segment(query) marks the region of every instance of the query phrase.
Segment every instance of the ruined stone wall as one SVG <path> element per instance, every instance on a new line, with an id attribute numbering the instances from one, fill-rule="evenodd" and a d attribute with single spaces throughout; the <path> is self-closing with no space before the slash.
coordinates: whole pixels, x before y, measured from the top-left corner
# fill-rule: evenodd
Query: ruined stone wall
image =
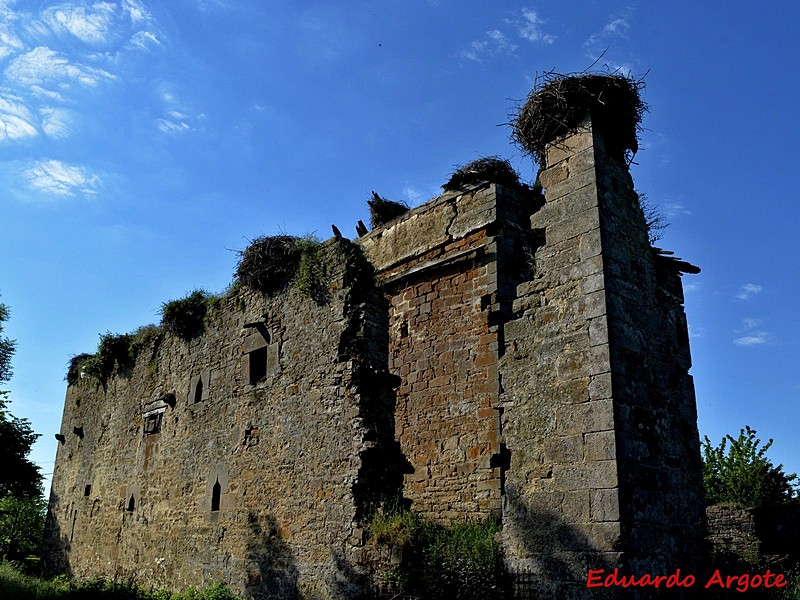
<path id="1" fill-rule="evenodd" d="M 54 480 L 50 527 L 54 555 L 79 575 L 136 573 L 148 583 L 170 587 L 220 580 L 259 596 L 268 584 L 278 597 L 354 597 L 363 589 L 365 518 L 380 502 L 399 498 L 414 511 L 438 522 L 501 515 L 503 553 L 520 595 L 561 598 L 585 595 L 588 569 L 627 569 L 630 574 L 696 568 L 703 531 L 699 446 L 678 262 L 652 251 L 626 166 L 605 155 L 602 137 L 587 124 L 549 147 L 540 177 L 545 193 L 482 182 L 449 192 L 360 237 L 357 247 L 338 237 L 325 244 L 324 255 L 340 259 L 329 280 L 330 302 L 320 305 L 291 290 L 273 298 L 242 290 L 213 310 L 203 335 L 188 343 L 170 336 L 141 356 L 130 374 L 112 377 L 105 389 L 89 379 L 69 387 Z M 253 358 L 266 360 L 266 378 L 248 382 L 264 366 Z"/>
<path id="2" fill-rule="evenodd" d="M 129 374 L 115 374 L 104 387 L 89 377 L 68 388 L 62 427 L 65 442 L 59 447 L 52 489 L 49 530 L 51 556 L 77 576 L 133 576 L 144 584 L 175 589 L 219 580 L 259 598 L 273 593 L 288 598 L 304 595 L 334 596 L 357 584 L 352 549 L 363 543 L 363 532 L 354 524 L 359 501 L 352 491 L 362 472 L 362 454 L 372 445 L 363 416 L 368 397 L 354 380 L 353 373 L 369 370 L 370 347 L 363 340 L 370 295 L 355 288 L 356 281 L 342 267 L 330 277 L 331 302 L 321 306 L 290 289 L 273 299 L 245 290 L 227 298 L 207 317 L 205 333 L 188 343 L 168 334 L 158 346 L 144 349 Z M 252 384 L 248 381 L 251 350 L 266 361 L 266 377 Z M 332 265 L 337 263 L 337 242 L 325 246 Z M 160 414 L 160 431 L 147 434 L 154 414 Z M 215 506 L 215 486 L 219 486 L 219 506 Z M 82 438 L 72 431 L 82 427 Z"/>
<path id="3" fill-rule="evenodd" d="M 397 439 L 407 465 L 402 493 L 413 509 L 429 519 L 447 523 L 456 518 L 487 516 L 500 513 L 501 471 L 499 462 L 498 385 L 497 375 L 498 327 L 492 320 L 492 309 L 497 290 L 496 235 L 498 187 L 486 183 L 460 193 L 449 193 L 407 214 L 386 227 L 359 240 L 375 269 L 389 303 L 389 369 L 399 377 L 395 418 Z"/>

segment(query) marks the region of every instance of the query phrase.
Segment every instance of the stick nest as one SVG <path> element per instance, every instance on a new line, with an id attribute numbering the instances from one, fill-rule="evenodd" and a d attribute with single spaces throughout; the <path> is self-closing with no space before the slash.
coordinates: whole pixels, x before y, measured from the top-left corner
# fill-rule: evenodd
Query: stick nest
<path id="1" fill-rule="evenodd" d="M 593 126 L 602 133 L 608 155 L 621 160 L 627 159 L 638 150 L 638 135 L 643 114 L 648 108 L 639 95 L 645 82 L 616 73 L 610 74 L 584 73 L 564 75 L 550 72 L 539 78 L 525 103 L 512 116 L 512 141 L 524 151 L 530 154 L 541 166 L 545 165 L 545 149 L 547 144 L 564 135 L 575 131 L 587 113 L 591 114 Z"/>
<path id="2" fill-rule="evenodd" d="M 447 191 L 455 191 L 471 184 L 486 182 L 496 183 L 509 188 L 521 188 L 522 184 L 518 175 L 511 165 L 509 161 L 496 156 L 489 156 L 480 158 L 456 169 L 449 180 L 441 187 Z"/>
<path id="3" fill-rule="evenodd" d="M 249 287 L 260 291 L 266 294 L 272 294 L 286 287 L 296 274 L 302 253 L 297 237 L 284 235 L 257 237 L 245 250 L 238 252 L 240 256 L 235 275 L 239 282 Z"/>
<path id="4" fill-rule="evenodd" d="M 380 196 L 373 191 L 372 198 L 367 201 L 370 209 L 370 214 L 371 224 L 373 228 L 382 226 L 410 210 L 409 206 L 405 203 L 388 200 Z"/>

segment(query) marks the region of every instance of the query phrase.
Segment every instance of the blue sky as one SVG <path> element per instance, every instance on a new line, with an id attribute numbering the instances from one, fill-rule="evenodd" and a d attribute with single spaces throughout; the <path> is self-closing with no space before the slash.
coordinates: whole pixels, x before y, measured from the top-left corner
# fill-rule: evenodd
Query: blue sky
<path id="1" fill-rule="evenodd" d="M 102 2 L 0 1 L 0 291 L 12 314 L 5 333 L 18 341 L 11 408 L 43 434 L 33 454 L 47 474 L 52 471 L 65 388 L 66 362 L 71 355 L 94 350 L 102 332 L 124 333 L 159 319 L 159 305 L 199 287 L 218 292 L 230 283 L 238 250 L 259 234 L 314 232 L 328 238 L 332 222 L 351 238 L 371 191 L 416 205 L 438 194 L 454 167 L 484 155 L 503 155 L 530 181 L 536 169 L 509 141 L 508 114 L 544 71 L 582 71 L 603 53 L 599 64 L 646 77 L 645 100 L 650 106 L 632 173 L 638 190 L 647 194 L 672 223 L 659 244 L 704 269 L 700 275 L 684 277 L 701 432 L 715 441 L 748 425 L 776 440 L 770 456 L 799 472 L 800 327 L 798 261 L 800 210 L 797 199 L 800 14 L 799 3 L 673 2 L 668 3 L 545 1 L 274 2 L 270 0 L 121 0 Z"/>

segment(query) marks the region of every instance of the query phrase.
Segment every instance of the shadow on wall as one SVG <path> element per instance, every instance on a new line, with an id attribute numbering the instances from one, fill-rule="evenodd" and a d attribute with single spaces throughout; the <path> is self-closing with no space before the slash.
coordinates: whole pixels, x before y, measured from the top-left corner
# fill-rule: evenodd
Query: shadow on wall
<path id="1" fill-rule="evenodd" d="M 51 490 L 46 518 L 43 551 L 43 567 L 45 575 L 50 576 L 61 574 L 72 576 L 73 574 L 69 560 L 70 532 L 63 532 L 55 515 L 55 510 L 60 510 L 57 494 Z M 73 507 L 70 516 L 74 527 L 76 513 Z"/>
<path id="2" fill-rule="evenodd" d="M 565 523 L 560 517 L 545 510 L 538 510 L 525 503 L 514 491 L 511 485 L 505 498 L 503 518 L 506 566 L 513 591 L 512 598 L 519 599 L 550 598 L 591 599 L 618 598 L 623 590 L 611 588 L 587 588 L 588 571 L 603 569 L 606 575 L 618 566 L 616 553 L 603 553 L 597 551 L 591 539 L 577 526 Z M 593 536 L 612 535 L 613 524 L 598 523 L 584 526 L 592 529 Z"/>
<path id="3" fill-rule="evenodd" d="M 270 600 L 274 599 L 289 600 L 299 599 L 298 583 L 298 572 L 289 546 L 281 539 L 277 524 L 272 516 L 260 516 L 253 513 L 248 513 L 248 525 L 251 534 L 245 557 L 246 581 L 245 586 L 248 598 L 255 600 Z"/>

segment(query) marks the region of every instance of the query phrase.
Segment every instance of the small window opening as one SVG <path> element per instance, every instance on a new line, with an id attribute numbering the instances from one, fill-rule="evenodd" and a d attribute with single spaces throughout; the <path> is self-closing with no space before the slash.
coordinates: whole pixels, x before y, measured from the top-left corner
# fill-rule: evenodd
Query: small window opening
<path id="1" fill-rule="evenodd" d="M 84 497 L 89 497 L 91 493 L 91 488 L 93 487 L 89 484 L 87 485 L 85 485 L 84 492 Z"/>
<path id="2" fill-rule="evenodd" d="M 133 495 L 131 495 L 131 496 L 128 503 L 127 510 L 129 512 L 133 512 L 135 509 L 135 499 Z"/>
<path id="3" fill-rule="evenodd" d="M 220 510 L 221 490 L 221 486 L 217 478 L 213 487 L 212 492 L 212 496 L 211 511 L 216 512 Z"/>
<path id="4" fill-rule="evenodd" d="M 199 377 L 195 388 L 194 399 L 194 403 L 201 403 L 203 396 L 203 384 L 202 377 Z"/>
<path id="5" fill-rule="evenodd" d="M 161 429 L 162 421 L 163 417 L 163 413 L 157 413 L 145 417 L 144 422 L 144 434 L 147 435 L 159 433 Z"/>
<path id="6" fill-rule="evenodd" d="M 249 383 L 254 384 L 265 378 L 267 374 L 267 347 L 263 347 L 249 353 Z"/>

